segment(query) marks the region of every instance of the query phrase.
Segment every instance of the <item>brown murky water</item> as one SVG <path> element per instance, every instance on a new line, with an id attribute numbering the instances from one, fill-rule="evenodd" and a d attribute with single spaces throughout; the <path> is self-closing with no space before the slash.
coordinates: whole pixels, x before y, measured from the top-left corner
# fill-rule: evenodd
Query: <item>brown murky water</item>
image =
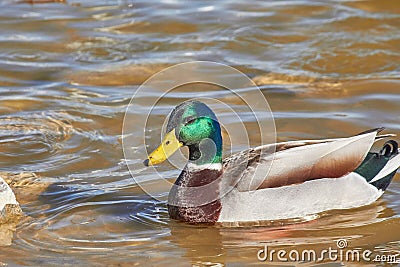
<path id="1" fill-rule="evenodd" d="M 0 237 L 12 240 L 11 245 L 0 246 L 0 265 L 73 265 L 216 266 L 269 265 L 270 261 L 260 262 L 256 253 L 266 244 L 272 249 L 322 250 L 336 247 L 336 239 L 347 239 L 348 248 L 368 249 L 377 254 L 396 254 L 400 246 L 400 175 L 396 177 L 382 198 L 370 206 L 352 210 L 327 212 L 306 223 L 275 224 L 268 226 L 232 228 L 188 225 L 171 221 L 168 217 L 165 201 L 157 201 L 141 191 L 129 174 L 123 157 L 121 128 L 126 107 L 134 91 L 150 75 L 172 64 L 193 60 L 211 60 L 235 67 L 247 74 L 258 84 L 268 100 L 276 120 L 278 141 L 347 136 L 382 125 L 390 132 L 400 135 L 400 3 L 396 0 L 372 1 L 229 1 L 188 3 L 181 1 L 100 1 L 72 0 L 30 4 L 38 1 L 2 1 L 0 8 L 0 172 L 16 174 L 13 184 L 27 218 L 18 225 L 0 229 Z M 145 177 L 148 173 L 139 160 L 133 164 L 140 172 L 136 175 Z M 161 167 L 164 176 L 173 179 L 179 171 Z M 171 108 L 184 99 L 177 97 L 168 100 L 167 107 Z M 152 133 L 148 138 L 153 146 L 160 139 Z M 168 188 L 162 188 L 158 196 L 166 200 Z M 208 91 L 208 96 L 218 98 L 220 91 Z M 151 103 L 152 91 L 141 104 Z M 279 265 L 294 265 L 294 263 L 274 262 Z M 246 125 L 251 128 L 255 123 L 247 120 Z M 160 130 L 161 125 L 153 125 L 153 130 Z M 382 263 L 370 262 L 371 267 Z M 332 264 L 340 267 L 340 260 Z"/>

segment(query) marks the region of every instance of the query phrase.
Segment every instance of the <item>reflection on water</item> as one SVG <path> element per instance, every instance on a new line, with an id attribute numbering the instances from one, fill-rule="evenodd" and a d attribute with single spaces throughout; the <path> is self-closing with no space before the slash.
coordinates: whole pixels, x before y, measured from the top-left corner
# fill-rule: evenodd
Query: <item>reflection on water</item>
<path id="1" fill-rule="evenodd" d="M 245 73 L 257 83 L 268 100 L 276 120 L 278 141 L 346 136 L 380 126 L 386 127 L 388 132 L 400 134 L 399 60 L 400 32 L 398 25 L 400 10 L 396 0 L 372 1 L 255 1 L 251 2 L 223 0 L 217 3 L 188 3 L 180 1 L 52 1 L 7 1 L 0 3 L 0 159 L 1 174 L 13 187 L 25 213 L 19 225 L 4 226 L 0 230 L 0 253 L 0 264 L 21 265 L 166 265 L 171 266 L 206 265 L 215 266 L 227 264 L 237 265 L 258 263 L 257 254 L 263 243 L 275 249 L 325 249 L 330 246 L 334 247 L 337 239 L 345 238 L 351 248 L 369 249 L 381 253 L 389 253 L 399 249 L 400 183 L 398 174 L 382 198 L 371 206 L 350 210 L 328 212 L 302 222 L 276 222 L 257 227 L 193 226 L 172 221 L 167 217 L 166 200 L 169 188 L 160 187 L 157 181 L 142 165 L 142 158 L 132 163 L 137 171 L 137 178 L 147 179 L 162 201 L 157 201 L 146 195 L 135 183 L 128 172 L 122 151 L 122 123 L 126 107 L 135 89 L 152 74 L 176 63 L 192 60 L 209 60 L 230 65 Z M 152 115 L 153 121 L 162 123 L 166 112 L 190 95 L 186 95 L 172 94 L 158 114 Z M 235 103 L 218 88 L 205 88 L 209 97 Z M 157 142 L 154 134 L 163 126 L 153 122 L 147 130 L 147 140 L 154 146 Z M 180 172 L 165 165 L 158 170 L 172 181 Z M 157 93 L 149 89 L 141 104 L 149 105 Z M 255 121 L 244 122 L 249 129 L 256 128 Z M 257 143 L 259 136 L 252 134 L 251 142 Z M 131 135 L 140 138 L 141 132 L 135 132 Z M 144 120 L 139 111 L 136 120 Z"/>

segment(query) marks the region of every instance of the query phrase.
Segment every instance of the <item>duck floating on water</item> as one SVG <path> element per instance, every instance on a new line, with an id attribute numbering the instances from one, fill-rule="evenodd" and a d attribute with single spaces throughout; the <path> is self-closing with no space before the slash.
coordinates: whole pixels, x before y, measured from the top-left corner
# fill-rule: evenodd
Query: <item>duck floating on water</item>
<path id="1" fill-rule="evenodd" d="M 189 159 L 170 192 L 168 208 L 171 219 L 193 223 L 246 222 L 302 218 L 328 210 L 354 208 L 370 204 L 377 200 L 387 188 L 400 165 L 400 156 L 397 142 L 393 140 L 386 141 L 379 153 L 370 151 L 374 142 L 394 135 L 377 135 L 383 128 L 373 129 L 348 138 L 316 140 L 293 141 L 260 146 L 236 153 L 227 158 L 222 159 L 222 139 L 220 125 L 213 111 L 205 103 L 190 100 L 182 103 L 173 109 L 167 125 L 167 132 L 160 146 L 150 154 L 144 162 L 146 166 L 160 164 L 181 147 L 186 145 L 189 149 Z M 213 146 L 203 145 L 203 140 L 212 140 Z"/>

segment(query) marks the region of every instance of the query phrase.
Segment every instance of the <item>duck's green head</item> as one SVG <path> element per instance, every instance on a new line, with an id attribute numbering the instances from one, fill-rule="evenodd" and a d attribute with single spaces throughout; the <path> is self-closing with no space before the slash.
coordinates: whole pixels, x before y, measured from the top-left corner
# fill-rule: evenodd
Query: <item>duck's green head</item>
<path id="1" fill-rule="evenodd" d="M 220 126 L 214 113 L 207 105 L 198 101 L 186 101 L 177 106 L 170 115 L 164 139 L 157 149 L 152 152 L 144 162 L 145 166 L 159 164 L 164 161 L 182 146 L 188 146 L 189 150 L 189 160 L 198 165 L 213 163 L 222 163 L 222 139 Z"/>

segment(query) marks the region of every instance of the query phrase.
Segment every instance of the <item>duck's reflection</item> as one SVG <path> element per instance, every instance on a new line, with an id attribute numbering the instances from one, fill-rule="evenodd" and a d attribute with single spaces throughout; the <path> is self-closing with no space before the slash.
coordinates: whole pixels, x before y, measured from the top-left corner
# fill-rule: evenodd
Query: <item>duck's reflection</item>
<path id="1" fill-rule="evenodd" d="M 265 226 L 252 228 L 249 223 L 246 227 L 227 227 L 227 225 L 189 225 L 181 222 L 171 221 L 169 225 L 171 232 L 170 241 L 174 244 L 185 249 L 185 257 L 194 265 L 224 266 L 228 262 L 243 261 L 240 257 L 245 258 L 249 261 L 258 260 L 254 255 L 255 247 L 259 246 L 259 243 L 267 240 L 278 240 L 281 238 L 291 236 L 291 229 L 290 225 L 282 226 Z M 243 249 L 244 254 L 241 255 L 229 252 L 239 247 Z"/>
<path id="2" fill-rule="evenodd" d="M 184 257 L 188 259 L 193 265 L 205 265 L 214 266 L 220 264 L 224 264 L 226 261 L 226 253 L 223 246 L 222 237 L 220 228 L 213 226 L 204 226 L 190 225 L 183 223 L 171 221 L 169 225 L 171 231 L 170 240 L 171 242 L 179 247 L 184 249 Z"/>
<path id="3" fill-rule="evenodd" d="M 169 226 L 171 234 L 168 238 L 173 244 L 184 249 L 184 257 L 194 265 L 224 266 L 229 263 L 240 263 L 253 264 L 260 263 L 256 253 L 266 244 L 273 249 L 299 250 L 312 249 L 319 251 L 326 249 L 330 246 L 334 247 L 338 238 L 348 239 L 350 247 L 356 247 L 365 246 L 369 241 L 370 231 L 376 223 L 382 223 L 382 217 L 392 214 L 391 209 L 387 208 L 384 201 L 380 199 L 377 203 L 362 208 L 346 210 L 334 211 L 307 218 L 302 221 L 298 220 L 275 222 L 260 222 L 252 224 L 244 224 L 234 227 L 227 225 L 189 225 L 185 223 L 170 221 Z M 278 264 L 278 262 L 270 262 L 270 264 Z M 370 245 L 372 250 L 375 245 Z M 286 264 L 281 262 L 279 264 Z"/>

